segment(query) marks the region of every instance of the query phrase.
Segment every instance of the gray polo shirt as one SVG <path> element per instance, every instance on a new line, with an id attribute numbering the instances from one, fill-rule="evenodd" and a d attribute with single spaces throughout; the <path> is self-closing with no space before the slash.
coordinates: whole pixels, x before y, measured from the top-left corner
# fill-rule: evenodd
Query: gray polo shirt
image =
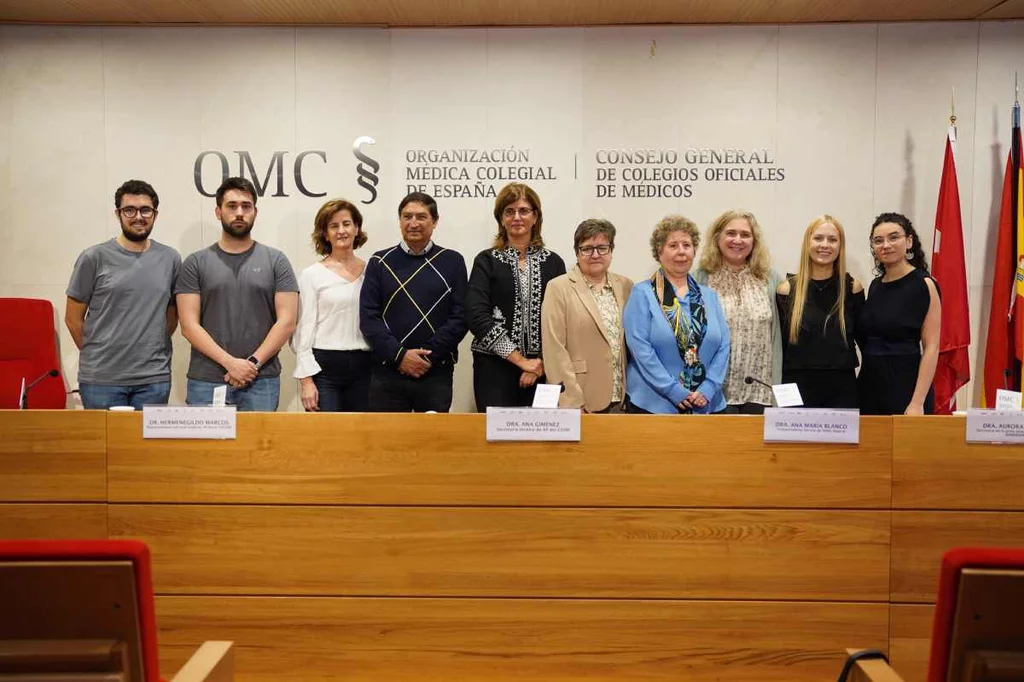
<path id="1" fill-rule="evenodd" d="M 79 364 L 79 384 L 136 386 L 171 380 L 171 343 L 166 324 L 167 307 L 174 304 L 172 292 L 182 260 L 174 249 L 152 240 L 145 252 L 128 251 L 113 238 L 85 250 L 77 260 L 66 292 L 67 296 L 88 305 L 84 324 Z"/>
<path id="2" fill-rule="evenodd" d="M 200 324 L 222 348 L 235 357 L 246 358 L 258 348 L 276 321 L 275 294 L 279 292 L 298 292 L 298 285 L 290 262 L 280 250 L 255 242 L 247 252 L 235 254 L 225 252 L 216 244 L 189 255 L 183 263 L 175 288 L 175 294 L 192 293 L 201 296 Z M 193 347 L 187 377 L 203 381 L 222 383 L 226 370 Z M 280 376 L 280 363 L 277 355 L 265 361 L 259 373 L 260 378 Z"/>

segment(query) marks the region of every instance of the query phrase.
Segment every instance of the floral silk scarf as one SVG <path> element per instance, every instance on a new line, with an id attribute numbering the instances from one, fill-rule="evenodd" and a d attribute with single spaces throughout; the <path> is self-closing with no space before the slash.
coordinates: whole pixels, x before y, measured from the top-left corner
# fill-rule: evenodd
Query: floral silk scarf
<path id="1" fill-rule="evenodd" d="M 706 379 L 706 369 L 699 357 L 698 350 L 705 336 L 707 327 L 706 313 L 700 288 L 692 276 L 687 275 L 688 293 L 685 298 L 689 303 L 690 312 L 689 319 L 683 312 L 682 303 L 678 298 L 672 285 L 665 280 L 663 271 L 659 269 L 650 280 L 657 297 L 662 311 L 675 337 L 678 350 L 683 361 L 683 368 L 680 374 L 681 384 L 689 391 L 695 391 Z"/>

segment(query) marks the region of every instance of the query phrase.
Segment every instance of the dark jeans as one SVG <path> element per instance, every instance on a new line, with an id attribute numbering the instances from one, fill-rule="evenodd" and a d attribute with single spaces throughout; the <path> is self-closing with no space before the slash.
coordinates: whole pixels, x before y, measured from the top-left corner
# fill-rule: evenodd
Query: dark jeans
<path id="1" fill-rule="evenodd" d="M 381 365 L 374 365 L 371 377 L 369 399 L 370 409 L 375 412 L 449 412 L 452 400 L 453 366 L 434 366 L 423 377 L 416 379 L 400 374 L 396 369 Z"/>
<path id="2" fill-rule="evenodd" d="M 532 405 L 535 392 L 535 385 L 528 388 L 520 388 L 519 381 L 523 371 L 507 360 L 497 356 L 473 353 L 473 375 L 474 395 L 477 411 L 483 413 L 488 406 L 503 407 L 528 407 Z M 544 377 L 540 377 L 536 383 L 544 383 Z"/>
<path id="3" fill-rule="evenodd" d="M 322 371 L 312 377 L 318 392 L 318 408 L 324 412 L 369 412 L 370 387 L 372 364 L 370 351 L 348 351 L 324 350 L 313 348 L 314 356 Z"/>

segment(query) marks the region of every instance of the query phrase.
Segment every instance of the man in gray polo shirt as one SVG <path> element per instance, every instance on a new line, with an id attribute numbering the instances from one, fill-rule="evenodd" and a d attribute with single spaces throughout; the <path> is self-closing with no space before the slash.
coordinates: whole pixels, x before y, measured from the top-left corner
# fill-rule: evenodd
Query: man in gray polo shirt
<path id="1" fill-rule="evenodd" d="M 243 411 L 277 411 L 280 392 L 280 364 L 277 353 L 295 330 L 298 301 L 298 287 L 291 264 L 282 252 L 253 240 L 250 234 L 255 221 L 257 192 L 250 181 L 234 176 L 224 181 L 216 193 L 216 215 L 223 228 L 218 242 L 187 257 L 182 265 L 175 289 L 183 336 L 192 344 L 187 393 L 187 404 L 211 404 L 215 388 L 226 385 L 226 402 Z"/>
<path id="2" fill-rule="evenodd" d="M 122 234 L 84 250 L 77 260 L 67 290 L 65 322 L 79 351 L 79 389 L 83 404 L 88 409 L 107 409 L 113 406 L 132 406 L 140 410 L 144 404 L 167 404 L 171 386 L 171 336 L 177 324 L 175 301 L 172 291 L 181 263 L 178 251 L 148 238 L 156 221 L 159 200 L 156 191 L 146 182 L 130 179 L 117 189 L 114 196 L 115 211 Z"/>

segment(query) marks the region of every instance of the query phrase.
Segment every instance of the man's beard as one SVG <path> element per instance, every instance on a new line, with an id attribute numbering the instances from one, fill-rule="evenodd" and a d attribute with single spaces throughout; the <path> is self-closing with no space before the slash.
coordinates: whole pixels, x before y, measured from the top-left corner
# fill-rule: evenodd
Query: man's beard
<path id="1" fill-rule="evenodd" d="M 122 235 L 128 240 L 134 242 L 143 242 L 147 240 L 153 228 L 152 224 L 141 234 L 130 230 L 122 225 Z"/>
<path id="2" fill-rule="evenodd" d="M 236 226 L 232 224 L 232 221 L 226 221 L 222 220 L 222 227 L 224 231 L 236 238 L 244 238 L 248 236 L 253 228 L 253 223 L 246 223 L 244 227 Z"/>

